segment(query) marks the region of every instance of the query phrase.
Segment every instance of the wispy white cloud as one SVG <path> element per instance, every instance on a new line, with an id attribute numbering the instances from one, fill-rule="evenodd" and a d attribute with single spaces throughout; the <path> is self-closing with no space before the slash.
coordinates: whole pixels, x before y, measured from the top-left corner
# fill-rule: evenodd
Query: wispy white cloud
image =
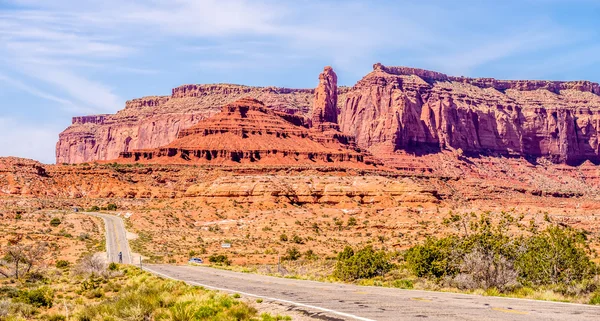
<path id="1" fill-rule="evenodd" d="M 300 1 L 258 0 L 91 0 L 83 1 L 61 0 L 8 0 L 14 5 L 12 9 L 0 8 L 0 72 L 5 74 L 0 81 L 29 94 L 55 103 L 74 112 L 98 113 L 113 112 L 121 108 L 124 100 L 153 91 L 134 84 L 139 81 L 165 87 L 218 71 L 223 73 L 222 80 L 233 74 L 236 80 L 255 80 L 257 73 L 294 73 L 297 69 L 318 64 L 333 64 L 341 77 L 355 82 L 375 62 L 430 68 L 453 74 L 471 75 L 492 70 L 489 66 L 510 66 L 504 74 L 527 77 L 518 73 L 544 74 L 548 69 L 565 70 L 597 64 L 597 28 L 587 28 L 556 19 L 545 9 L 565 4 L 563 0 L 451 1 L 436 0 L 424 1 L 304 0 Z M 580 5 L 592 4 L 594 0 L 579 0 Z M 307 79 L 293 79 L 294 83 L 307 84 Z M 0 117 L 9 117 L 9 111 L 1 109 Z M 552 1 L 552 6 L 544 5 L 545 1 Z M 526 65 L 513 62 L 526 61 Z"/>
<path id="2" fill-rule="evenodd" d="M 63 92 L 83 103 L 98 112 L 115 112 L 123 106 L 124 100 L 114 94 L 112 89 L 102 84 L 77 75 L 66 70 L 47 68 L 42 72 L 38 72 L 37 70 L 24 66 L 24 70 L 29 76 L 43 81 L 53 86 L 59 91 Z"/>
<path id="3" fill-rule="evenodd" d="M 19 120 L 12 118 L 4 117 L 0 117 L 0 155 L 5 156 L 11 156 L 35 159 L 45 163 L 54 163 L 54 158 L 55 144 L 58 138 L 57 134 L 59 129 L 48 125 L 30 123 L 26 120 Z"/>

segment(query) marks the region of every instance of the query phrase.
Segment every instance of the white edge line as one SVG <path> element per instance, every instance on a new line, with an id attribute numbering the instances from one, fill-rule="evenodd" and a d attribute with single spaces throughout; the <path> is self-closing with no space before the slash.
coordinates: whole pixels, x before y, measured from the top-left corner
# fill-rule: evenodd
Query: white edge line
<path id="1" fill-rule="evenodd" d="M 335 314 L 341 316 L 363 321 L 377 321 L 375 320 L 366 318 L 321 307 L 309 305 L 292 301 L 264 296 L 228 289 L 211 286 L 191 281 L 186 281 L 177 279 L 165 274 L 153 270 L 147 267 L 143 267 L 143 269 L 155 274 L 171 280 L 183 281 L 189 284 L 199 286 L 210 289 L 215 290 L 227 292 L 239 293 L 239 294 L 251 297 L 260 298 L 271 301 L 276 301 L 302 307 L 318 310 L 329 313 Z"/>

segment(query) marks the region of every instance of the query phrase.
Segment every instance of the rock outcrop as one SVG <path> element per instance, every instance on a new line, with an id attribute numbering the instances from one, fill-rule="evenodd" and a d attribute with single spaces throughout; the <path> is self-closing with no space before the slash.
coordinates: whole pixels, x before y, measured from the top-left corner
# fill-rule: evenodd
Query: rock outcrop
<path id="1" fill-rule="evenodd" d="M 404 67 L 387 67 L 377 63 L 373 71 L 357 83 L 345 96 L 339 120 L 342 132 L 355 137 L 358 146 L 370 149 L 374 155 L 384 158 L 392 157 L 398 151 L 407 150 L 421 154 L 435 152 L 446 149 L 457 150 L 466 154 L 489 155 L 512 155 L 531 158 L 546 158 L 556 163 L 574 164 L 589 160 L 595 163 L 600 163 L 599 131 L 600 127 L 600 107 L 599 84 L 583 81 L 566 82 L 546 81 L 506 81 L 487 78 L 479 79 L 449 76 L 436 72 Z"/>
<path id="2" fill-rule="evenodd" d="M 249 98 L 244 98 L 224 106 L 221 112 L 200 122 L 193 126 L 180 132 L 175 140 L 167 145 L 154 149 L 135 150 L 121 153 L 121 158 L 117 161 L 131 161 L 147 163 L 195 163 L 218 164 L 238 164 L 247 163 L 267 165 L 289 164 L 293 165 L 304 164 L 308 165 L 350 163 L 359 166 L 374 163 L 369 161 L 369 155 L 356 151 L 351 143 L 343 144 L 336 135 L 314 137 L 313 132 L 302 126 L 304 118 L 277 112 L 267 107 L 260 101 Z"/>
<path id="3" fill-rule="evenodd" d="M 320 141 L 336 140 L 343 144 L 356 144 L 384 161 L 397 164 L 398 154 L 405 152 L 414 155 L 430 154 L 446 150 L 467 155 L 508 155 L 532 159 L 545 158 L 555 163 L 578 164 L 587 160 L 600 164 L 600 85 L 587 81 L 517 81 L 447 76 L 442 73 L 407 67 L 392 67 L 376 64 L 373 71 L 351 88 L 337 88 L 337 76 L 330 67 L 325 68 L 319 79 L 317 90 L 229 85 L 187 85 L 175 88 L 170 96 L 155 96 L 129 101 L 124 109 L 113 115 L 75 117 L 70 127 L 61 134 L 57 147 L 57 163 L 78 163 L 102 160 L 115 160 L 121 153 L 165 147 L 178 138 L 180 132 L 221 111 L 221 106 L 244 97 L 261 100 L 269 109 L 288 115 L 288 120 L 303 127 L 309 127 L 313 140 Z"/>
<path id="4" fill-rule="evenodd" d="M 173 89 L 171 96 L 153 96 L 128 101 L 124 109 L 113 115 L 86 116 L 73 118 L 72 125 L 60 134 L 56 152 L 56 163 L 81 163 L 117 159 L 121 153 L 137 149 L 150 149 L 166 145 L 176 139 L 179 132 L 220 111 L 223 105 L 244 97 L 251 97 L 261 100 L 270 108 L 287 114 L 308 116 L 312 109 L 314 89 L 295 89 L 272 87 L 256 87 L 222 84 L 214 85 L 186 85 Z"/>
<path id="5" fill-rule="evenodd" d="M 337 83 L 337 75 L 330 66 L 327 66 L 319 76 L 319 84 L 315 91 L 315 97 L 312 114 L 312 127 L 319 128 L 328 123 L 337 124 L 338 113 L 337 104 L 338 97 L 337 90 L 338 92 Z"/>

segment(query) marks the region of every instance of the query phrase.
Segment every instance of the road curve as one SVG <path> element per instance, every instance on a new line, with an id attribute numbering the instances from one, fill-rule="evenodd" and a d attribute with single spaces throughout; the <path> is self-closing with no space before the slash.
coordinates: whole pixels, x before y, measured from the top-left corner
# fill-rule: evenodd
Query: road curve
<path id="1" fill-rule="evenodd" d="M 118 216 L 99 213 L 92 212 L 86 214 L 102 218 L 105 224 L 105 229 L 107 258 L 108 262 L 112 262 L 119 263 L 118 253 L 122 252 L 122 264 L 132 264 L 131 253 L 123 220 Z"/>
<path id="2" fill-rule="evenodd" d="M 376 320 L 380 321 L 391 320 L 472 320 L 476 321 L 499 320 L 503 321 L 536 320 L 596 320 L 600 320 L 600 307 L 585 305 L 470 295 L 461 294 L 360 286 L 289 279 L 220 270 L 205 267 L 160 265 L 150 265 L 145 268 L 151 272 L 166 277 L 185 281 L 191 284 L 240 294 L 272 301 L 278 301 L 296 310 L 302 310 L 327 320 Z"/>
<path id="3" fill-rule="evenodd" d="M 398 320 L 432 320 L 515 321 L 528 320 L 585 321 L 600 320 L 600 307 L 586 305 L 515 299 L 435 292 L 359 286 L 354 285 L 297 280 L 220 270 L 204 267 L 164 265 L 146 265 L 145 269 L 160 276 L 184 281 L 190 284 L 228 292 L 236 292 L 248 297 L 261 298 L 267 301 L 274 301 L 317 318 L 330 321 L 343 320 L 377 321 Z M 131 255 L 126 236 L 125 225 L 120 217 L 98 213 L 88 213 L 104 219 L 106 228 L 106 243 L 109 261 L 118 261 L 117 253 L 122 250 L 124 263 L 131 264 Z"/>

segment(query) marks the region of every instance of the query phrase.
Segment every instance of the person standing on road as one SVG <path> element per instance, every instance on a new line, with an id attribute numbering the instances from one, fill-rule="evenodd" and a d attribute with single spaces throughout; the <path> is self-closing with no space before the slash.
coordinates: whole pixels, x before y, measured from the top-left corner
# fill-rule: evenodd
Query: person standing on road
<path id="1" fill-rule="evenodd" d="M 119 262 L 120 263 L 122 264 L 123 262 L 123 256 L 122 252 L 119 252 L 118 256 Z"/>

